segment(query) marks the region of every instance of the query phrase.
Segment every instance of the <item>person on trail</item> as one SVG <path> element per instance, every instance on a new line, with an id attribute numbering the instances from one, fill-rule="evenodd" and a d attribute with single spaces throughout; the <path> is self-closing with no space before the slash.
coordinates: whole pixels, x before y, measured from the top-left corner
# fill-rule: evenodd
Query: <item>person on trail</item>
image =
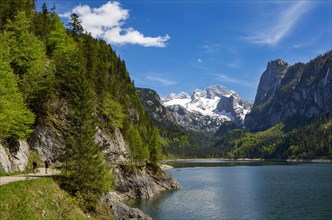
<path id="1" fill-rule="evenodd" d="M 45 167 L 45 174 L 47 174 L 47 171 L 49 167 L 50 163 L 49 159 L 47 159 L 44 161 Z"/>
<path id="2" fill-rule="evenodd" d="M 33 173 L 35 173 L 35 171 L 38 165 L 36 160 L 34 160 L 32 164 L 33 166 Z"/>

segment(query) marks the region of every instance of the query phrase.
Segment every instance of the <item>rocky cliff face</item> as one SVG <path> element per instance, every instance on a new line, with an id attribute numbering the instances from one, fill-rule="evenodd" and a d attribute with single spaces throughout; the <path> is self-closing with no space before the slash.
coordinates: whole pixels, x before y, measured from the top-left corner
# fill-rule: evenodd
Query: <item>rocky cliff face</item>
<path id="1" fill-rule="evenodd" d="M 127 198 L 135 199 L 150 198 L 157 194 L 161 191 L 175 189 L 180 189 L 180 184 L 176 181 L 169 175 L 160 170 L 154 170 L 147 166 L 135 167 L 131 167 L 127 165 L 119 165 L 113 168 L 113 173 L 116 173 L 117 179 L 115 186 L 117 191 Z"/>
<path id="2" fill-rule="evenodd" d="M 268 63 L 266 71 L 262 74 L 255 99 L 254 105 L 258 105 L 263 102 L 268 100 L 272 97 L 273 97 L 275 93 L 286 73 L 289 67 L 289 64 L 280 59 L 278 59 L 274 61 L 271 61 Z"/>
<path id="3" fill-rule="evenodd" d="M 145 111 L 149 113 L 150 117 L 155 123 L 167 128 L 179 128 L 173 115 L 168 110 L 165 106 L 162 105 L 162 102 L 159 96 L 156 91 L 150 89 L 144 88 L 136 88 L 138 94 Z"/>
<path id="4" fill-rule="evenodd" d="M 262 76 L 257 91 L 257 93 L 252 111 L 246 116 L 244 126 L 254 131 L 263 130 L 272 126 L 277 123 L 282 122 L 296 126 L 319 117 L 332 110 L 332 52 L 329 52 L 324 55 L 316 58 L 306 64 L 299 63 L 291 66 L 283 61 L 279 60 L 269 62 L 267 69 Z"/>
<path id="5" fill-rule="evenodd" d="M 24 171 L 27 168 L 30 151 L 29 150 L 29 144 L 25 141 L 19 141 L 12 144 L 8 144 L 10 143 L 4 141 L 3 143 L 0 143 L 0 169 L 4 170 L 6 172 L 20 171 Z"/>

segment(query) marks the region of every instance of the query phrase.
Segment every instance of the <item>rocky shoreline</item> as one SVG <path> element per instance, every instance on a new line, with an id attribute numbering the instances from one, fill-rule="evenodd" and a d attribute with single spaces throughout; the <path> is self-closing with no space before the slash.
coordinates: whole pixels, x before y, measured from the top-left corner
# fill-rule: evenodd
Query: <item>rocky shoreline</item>
<path id="1" fill-rule="evenodd" d="M 132 208 L 125 204 L 125 201 L 129 199 L 145 199 L 150 198 L 162 191 L 168 190 L 179 189 L 181 185 L 176 181 L 168 174 L 164 172 L 158 167 L 152 167 L 148 164 L 145 166 L 135 166 L 120 164 L 122 165 L 117 165 L 112 168 L 112 173 L 116 175 L 115 192 L 111 192 L 104 198 L 106 203 L 108 204 L 116 220 L 135 219 L 149 220 L 153 219 L 147 215 L 140 210 L 136 208 Z"/>

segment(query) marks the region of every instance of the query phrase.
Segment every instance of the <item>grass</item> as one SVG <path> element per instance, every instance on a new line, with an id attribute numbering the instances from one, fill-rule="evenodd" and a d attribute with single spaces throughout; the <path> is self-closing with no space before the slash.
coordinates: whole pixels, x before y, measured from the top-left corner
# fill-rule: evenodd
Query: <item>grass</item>
<path id="1" fill-rule="evenodd" d="M 54 220 L 59 219 L 71 219 L 75 220 L 88 219 L 111 219 L 109 215 L 105 217 L 105 213 L 95 214 L 89 217 L 77 206 L 77 202 L 67 193 L 59 188 L 56 182 L 51 178 L 41 178 L 37 179 L 20 181 L 0 186 L 0 220 L 27 220 L 50 219 Z"/>
<path id="2" fill-rule="evenodd" d="M 12 176 L 22 174 L 28 174 L 33 172 L 32 170 L 18 171 L 10 172 L 6 172 L 2 170 L 0 170 L 0 177 L 5 176 Z"/>

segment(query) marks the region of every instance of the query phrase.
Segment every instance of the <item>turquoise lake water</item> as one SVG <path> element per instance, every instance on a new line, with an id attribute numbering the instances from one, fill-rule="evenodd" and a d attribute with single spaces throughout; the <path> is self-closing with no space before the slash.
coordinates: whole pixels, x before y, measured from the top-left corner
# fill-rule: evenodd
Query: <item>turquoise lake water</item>
<path id="1" fill-rule="evenodd" d="M 176 168 L 168 171 L 181 185 L 181 189 L 162 193 L 150 199 L 131 202 L 131 206 L 139 208 L 154 219 L 177 219 L 181 220 L 190 219 L 275 219 L 332 219 L 332 164 L 303 164 L 272 162 L 242 161 L 238 162 L 226 161 L 201 161 L 186 161 L 169 163 Z"/>

